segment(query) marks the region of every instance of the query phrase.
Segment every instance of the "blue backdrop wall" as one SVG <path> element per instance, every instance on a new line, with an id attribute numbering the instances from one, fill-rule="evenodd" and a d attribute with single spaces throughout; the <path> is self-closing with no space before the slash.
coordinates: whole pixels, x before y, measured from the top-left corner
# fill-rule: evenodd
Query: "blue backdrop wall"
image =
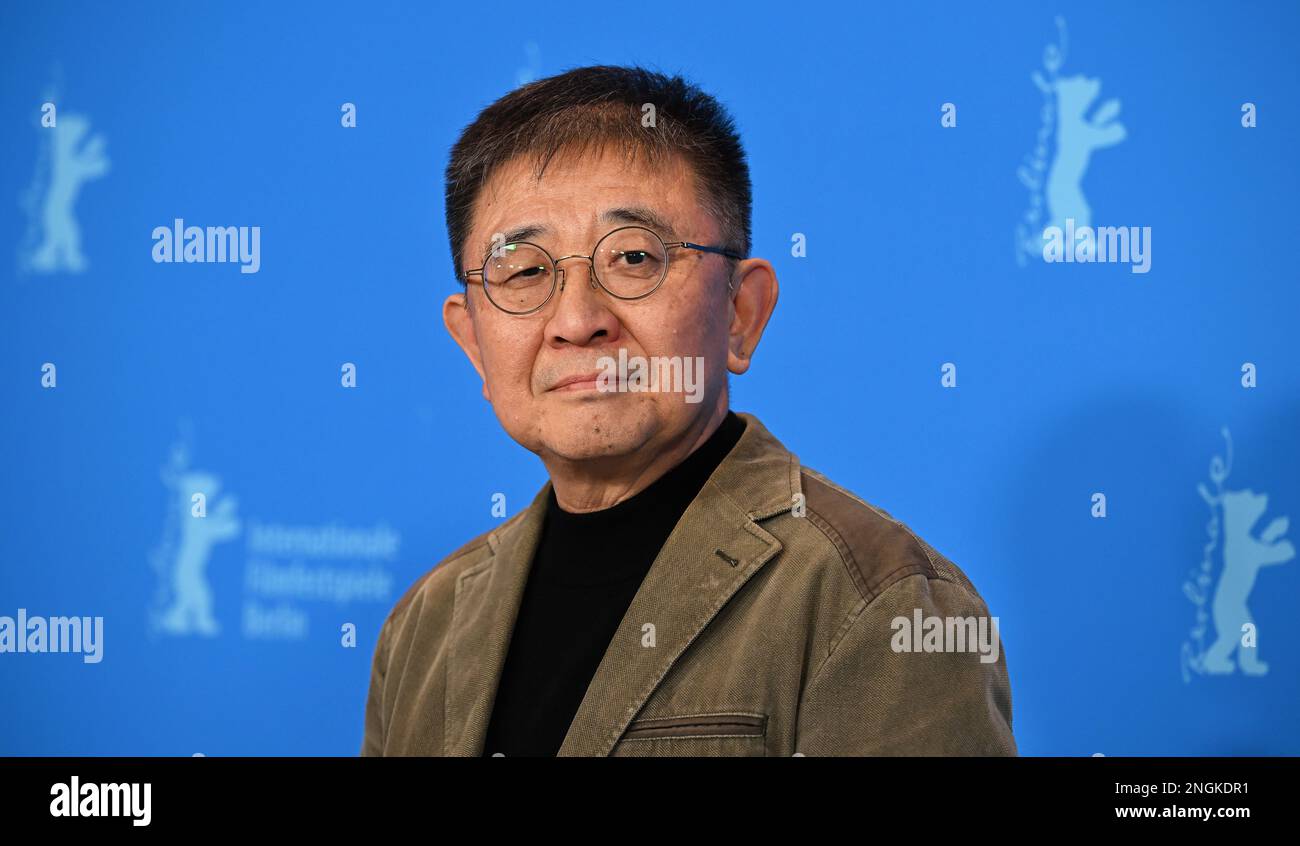
<path id="1" fill-rule="evenodd" d="M 689 76 L 733 110 L 749 152 L 755 188 L 754 253 L 775 262 L 782 299 L 750 373 L 733 380 L 733 408 L 753 412 L 805 462 L 893 513 L 967 570 L 1001 624 L 1024 755 L 1300 754 L 1300 573 L 1285 516 L 1300 512 L 1300 372 L 1295 214 L 1299 8 L 1295 3 L 690 4 L 670 0 L 638 8 L 572 5 L 11 3 L 0 14 L 0 199 L 0 615 L 103 617 L 99 654 L 0 653 L 0 754 L 356 754 L 378 625 L 405 588 L 452 549 L 496 524 L 495 493 L 517 514 L 546 479 L 541 464 L 504 435 L 438 313 L 454 284 L 443 219 L 441 170 L 458 131 L 484 106 L 521 82 L 590 63 L 636 63 Z M 155 263 L 153 229 L 185 225 L 260 226 L 259 265 Z M 1036 233 L 1063 219 L 1138 229 L 1144 254 L 1132 262 L 1046 262 Z M 1209 651 L 1218 639 L 1255 638 L 1224 665 Z M 205 528 L 187 529 L 193 489 L 207 490 Z M 181 604 L 174 588 L 184 580 L 204 589 Z M 343 365 L 355 365 L 356 388 L 341 387 Z"/>

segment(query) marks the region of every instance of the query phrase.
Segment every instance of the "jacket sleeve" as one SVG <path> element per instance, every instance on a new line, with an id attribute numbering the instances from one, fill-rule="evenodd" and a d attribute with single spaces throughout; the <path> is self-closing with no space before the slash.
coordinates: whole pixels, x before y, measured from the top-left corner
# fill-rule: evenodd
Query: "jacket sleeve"
<path id="1" fill-rule="evenodd" d="M 985 603 L 975 594 L 953 581 L 916 574 L 900 579 L 865 605 L 816 671 L 801 695 L 794 752 L 809 756 L 1002 756 L 1018 754 L 1011 726 L 1011 699 L 1005 654 Z M 978 651 L 923 651 L 922 632 L 913 631 L 917 608 L 921 618 L 986 618 L 986 643 L 996 649 L 996 661 Z M 903 642 L 903 628 L 911 635 L 911 645 Z"/>
<path id="2" fill-rule="evenodd" d="M 388 658 L 388 635 L 392 618 L 390 614 L 381 627 L 375 651 L 372 658 L 369 688 L 365 709 L 364 724 L 364 734 L 360 753 L 363 757 L 382 756 L 385 745 L 386 735 L 384 704 L 384 689 Z"/>

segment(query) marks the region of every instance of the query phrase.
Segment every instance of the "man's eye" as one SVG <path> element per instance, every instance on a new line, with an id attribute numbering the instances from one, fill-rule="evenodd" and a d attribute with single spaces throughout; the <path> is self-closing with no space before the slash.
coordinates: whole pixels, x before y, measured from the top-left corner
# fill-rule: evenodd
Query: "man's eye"
<path id="1" fill-rule="evenodd" d="M 648 253 L 644 251 L 626 251 L 622 254 L 629 264 L 639 264 L 645 261 L 648 257 Z"/>
<path id="2" fill-rule="evenodd" d="M 521 283 L 533 281 L 537 279 L 545 272 L 545 268 L 540 266 L 532 266 L 521 269 L 513 274 L 507 279 L 507 283 Z"/>

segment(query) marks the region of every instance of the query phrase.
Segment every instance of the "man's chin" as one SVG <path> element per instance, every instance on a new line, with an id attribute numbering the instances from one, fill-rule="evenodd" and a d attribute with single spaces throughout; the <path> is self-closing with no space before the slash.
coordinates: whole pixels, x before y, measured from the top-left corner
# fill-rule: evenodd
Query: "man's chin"
<path id="1" fill-rule="evenodd" d="M 647 439 L 638 432 L 598 426 L 587 421 L 583 430 L 566 433 L 554 433 L 542 439 L 545 452 L 567 461 L 596 461 L 602 459 L 614 459 L 636 453 L 645 443 Z"/>
<path id="2" fill-rule="evenodd" d="M 561 459 L 571 461 L 596 461 L 602 459 L 614 459 L 632 454 L 643 448 L 656 431 L 655 416 L 650 409 L 624 406 L 621 402 L 593 406 L 575 407 L 562 414 L 548 414 L 545 429 L 539 433 L 544 451 Z"/>
<path id="3" fill-rule="evenodd" d="M 630 444 L 588 443 L 567 443 L 547 444 L 546 452 L 555 458 L 571 462 L 586 462 L 594 464 L 603 460 L 616 460 L 627 456 L 637 451 L 637 446 Z"/>

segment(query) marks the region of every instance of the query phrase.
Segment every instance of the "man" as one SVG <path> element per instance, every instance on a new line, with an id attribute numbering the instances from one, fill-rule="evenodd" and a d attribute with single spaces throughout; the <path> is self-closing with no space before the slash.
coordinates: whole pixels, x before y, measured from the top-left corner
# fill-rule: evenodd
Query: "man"
<path id="1" fill-rule="evenodd" d="M 527 509 L 452 553 L 413 585 L 392 609 L 378 636 L 366 713 L 362 755 L 1015 755 L 1006 661 L 986 605 L 963 573 L 905 526 L 801 464 L 754 416 L 729 411 L 728 373 L 745 373 L 777 301 L 777 278 L 769 261 L 750 257 L 750 182 L 745 155 L 731 120 L 715 100 L 684 81 L 637 69 L 591 66 L 528 84 L 485 109 L 455 145 L 447 171 L 447 214 L 452 253 L 464 288 L 446 300 L 443 321 L 483 381 L 483 393 L 509 436 L 539 457 L 551 477 Z"/>

